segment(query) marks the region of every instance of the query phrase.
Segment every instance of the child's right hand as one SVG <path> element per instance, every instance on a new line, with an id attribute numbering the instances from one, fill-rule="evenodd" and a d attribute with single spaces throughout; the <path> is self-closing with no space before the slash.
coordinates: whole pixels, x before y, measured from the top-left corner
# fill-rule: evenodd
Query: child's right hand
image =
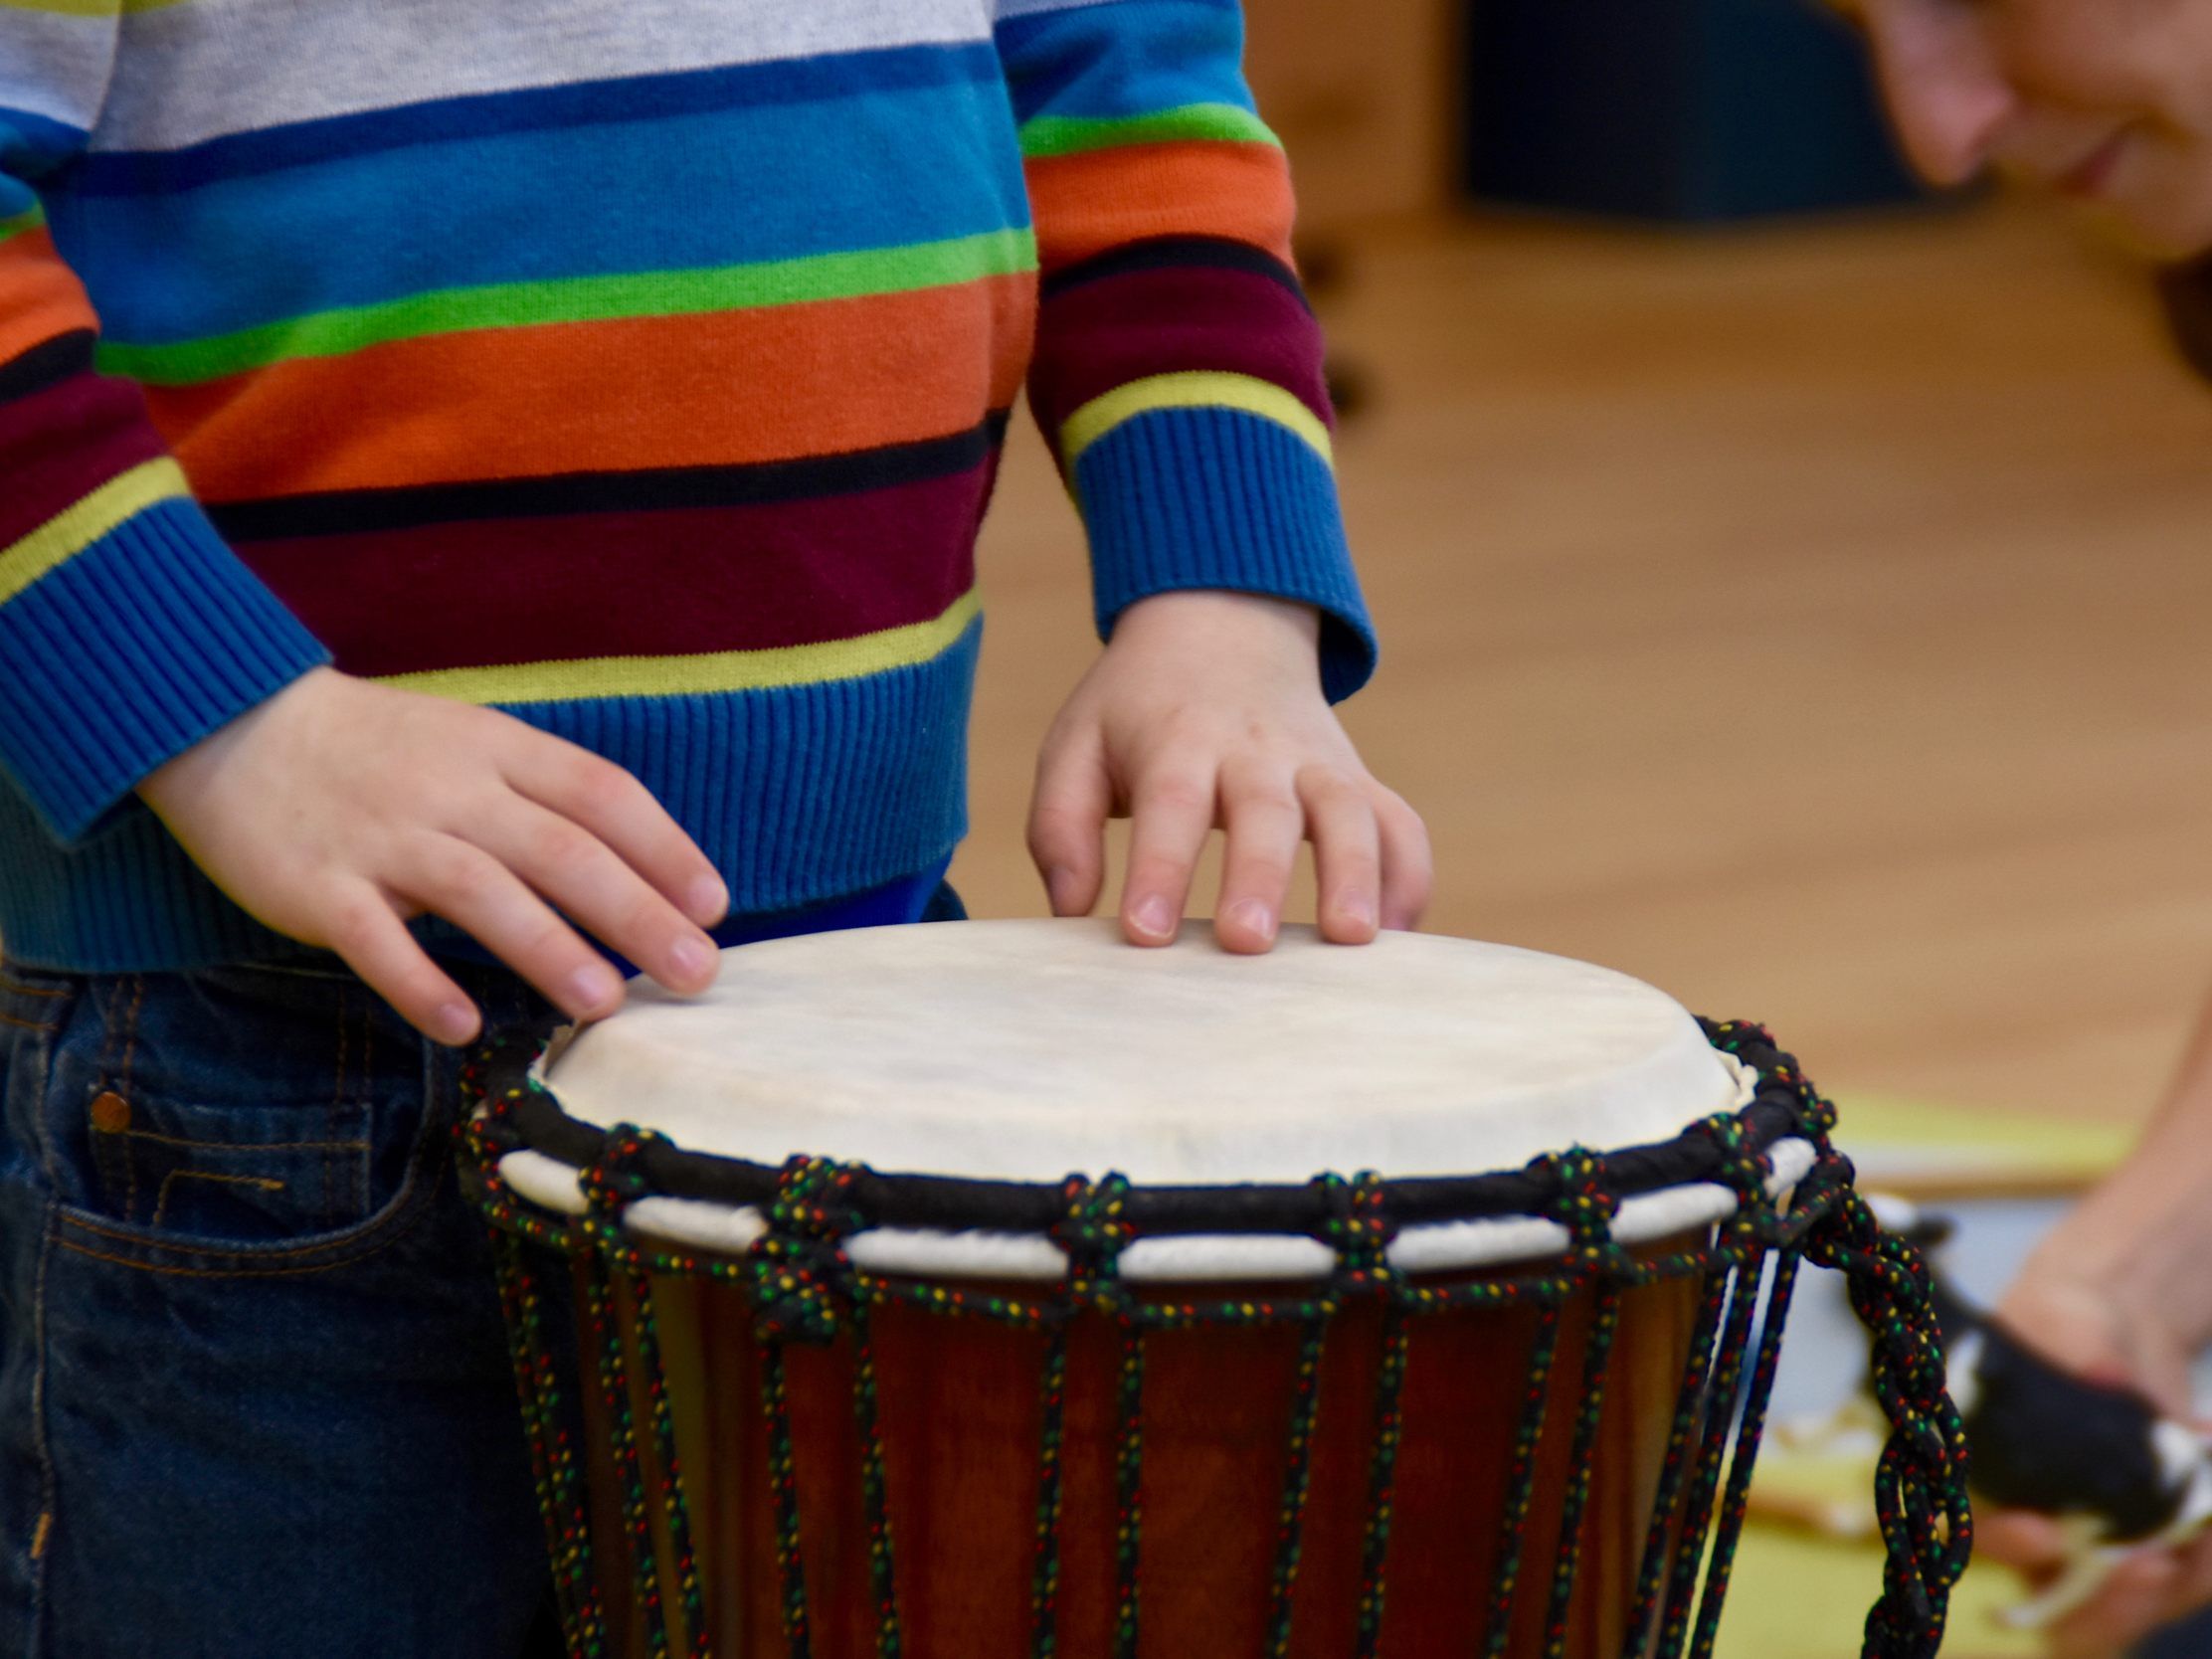
<path id="1" fill-rule="evenodd" d="M 706 857 L 637 779 L 615 764 L 500 712 L 371 683 L 324 668 L 314 670 L 149 774 L 137 791 L 222 891 L 265 924 L 299 941 L 332 950 L 424 1033 L 447 1044 L 471 1040 L 481 1024 L 477 1010 L 409 933 L 405 920 L 429 912 L 457 924 L 575 1018 L 604 1016 L 622 1003 L 621 977 L 554 906 L 675 992 L 696 994 L 713 981 L 719 952 L 703 930 L 726 912 L 728 890 Z"/>

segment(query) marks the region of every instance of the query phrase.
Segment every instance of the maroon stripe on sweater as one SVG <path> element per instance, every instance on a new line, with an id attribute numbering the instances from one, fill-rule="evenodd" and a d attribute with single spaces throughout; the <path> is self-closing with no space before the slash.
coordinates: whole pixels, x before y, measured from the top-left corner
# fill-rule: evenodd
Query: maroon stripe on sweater
<path id="1" fill-rule="evenodd" d="M 1083 402 L 1123 384 L 1150 375 L 1195 370 L 1246 374 L 1289 390 L 1325 422 L 1333 418 L 1322 378 L 1322 340 L 1316 320 L 1282 284 L 1250 270 L 1181 267 L 1123 272 L 1072 286 L 1043 301 L 1029 383 L 1032 404 L 1049 437 Z"/>
<path id="2" fill-rule="evenodd" d="M 81 372 L 23 398 L 0 405 L 0 548 L 15 542 L 116 475 L 166 453 L 164 445 L 146 417 L 142 396 L 134 383 Z"/>
<path id="3" fill-rule="evenodd" d="M 613 655 L 682 654 L 814 644 L 925 621 L 940 615 L 974 584 L 973 548 L 996 459 L 957 474 L 848 495 L 737 506 L 468 521 L 404 529 L 242 543 L 240 555 L 334 652 L 338 668 L 366 675 Z"/>

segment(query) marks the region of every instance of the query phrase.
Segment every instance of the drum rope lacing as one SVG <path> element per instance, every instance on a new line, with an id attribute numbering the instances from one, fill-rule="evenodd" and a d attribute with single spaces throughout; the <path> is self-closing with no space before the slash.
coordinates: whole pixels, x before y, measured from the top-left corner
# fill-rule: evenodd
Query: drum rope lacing
<path id="1" fill-rule="evenodd" d="M 860 1166 L 798 1158 L 777 1170 L 695 1158 L 631 1125 L 602 1132 L 567 1121 L 528 1070 L 535 1043 L 512 1039 L 482 1049 L 465 1074 L 477 1110 L 463 1127 L 463 1183 L 495 1228 L 501 1294 L 566 1637 L 575 1659 L 622 1651 L 599 1588 L 578 1425 L 564 1397 L 534 1246 L 581 1266 L 585 1331 L 611 1435 L 636 1603 L 651 1659 L 712 1652 L 653 1309 L 655 1277 L 708 1281 L 737 1289 L 752 1310 L 776 1538 L 782 1631 L 790 1659 L 811 1659 L 813 1643 L 785 1351 L 792 1345 L 850 1344 L 877 1659 L 897 1659 L 903 1640 L 869 1315 L 894 1303 L 1032 1330 L 1044 1336 L 1031 1589 L 1031 1653 L 1045 1659 L 1057 1650 L 1064 1413 L 1070 1331 L 1086 1315 L 1110 1321 L 1119 1353 L 1114 1399 L 1114 1654 L 1134 1659 L 1141 1621 L 1145 1338 L 1203 1324 L 1288 1325 L 1299 1332 L 1267 1620 L 1269 1659 L 1290 1651 L 1328 1326 L 1349 1305 L 1382 1305 L 1354 1653 L 1372 1659 L 1382 1643 L 1403 1388 L 1414 1322 L 1455 1308 L 1528 1306 L 1535 1318 L 1530 1377 L 1508 1476 L 1481 1651 L 1498 1659 L 1515 1635 L 1518 1579 L 1567 1302 L 1593 1291 L 1542 1651 L 1562 1655 L 1621 1292 L 1666 1280 L 1706 1276 L 1642 1557 L 1623 1659 L 1711 1659 L 1799 1259 L 1840 1271 L 1871 1342 L 1870 1383 L 1892 1429 L 1878 1462 L 1876 1500 L 1886 1555 L 1883 1589 L 1865 1624 L 1865 1659 L 1934 1659 L 1970 1546 L 1963 1426 L 1946 1395 L 1926 1268 L 1910 1245 L 1881 1231 L 1831 1139 L 1836 1114 L 1760 1026 L 1706 1023 L 1707 1039 L 1757 1074 L 1752 1104 L 1706 1120 L 1668 1146 L 1602 1154 L 1578 1148 L 1534 1161 L 1522 1175 L 1397 1182 L 1323 1174 L 1303 1189 L 1137 1189 L 1119 1177 L 1071 1177 L 1054 1188 L 882 1175 Z M 1119 1265 L 1137 1238 L 1209 1230 L 1300 1230 L 1329 1247 L 1335 1267 L 1318 1286 L 1177 1299 L 1132 1287 Z M 1024 1225 L 1051 1237 L 1068 1264 L 1058 1285 L 1024 1296 L 858 1269 L 844 1247 L 853 1234 L 886 1225 Z M 1441 1282 L 1404 1275 L 1390 1263 L 1390 1244 L 1404 1224 L 1504 1215 L 1549 1219 L 1567 1230 L 1566 1251 L 1525 1271 Z M 1705 1249 L 1636 1252 L 1612 1236 L 1622 1198 L 1696 1180 L 1724 1184 L 1737 1203 Z M 632 1204 L 664 1196 L 758 1204 L 765 1228 L 742 1257 L 709 1257 L 654 1242 L 624 1224 Z M 501 1158 L 528 1149 L 576 1166 L 586 1213 L 561 1215 L 520 1198 L 499 1171 Z M 1768 1150 L 1788 1137 L 1811 1142 L 1813 1169 L 1777 1201 Z"/>

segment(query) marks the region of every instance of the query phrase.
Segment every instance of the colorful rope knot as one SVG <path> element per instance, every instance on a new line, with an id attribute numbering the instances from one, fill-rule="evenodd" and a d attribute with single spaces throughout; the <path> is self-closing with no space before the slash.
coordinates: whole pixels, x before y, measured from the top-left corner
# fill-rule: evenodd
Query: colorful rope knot
<path id="1" fill-rule="evenodd" d="M 1135 1229 L 1125 1216 L 1130 1184 L 1120 1174 L 1110 1174 L 1095 1183 L 1080 1174 L 1070 1174 L 1061 1185 L 1062 1213 L 1049 1232 L 1067 1257 L 1069 1266 L 1069 1301 L 1075 1307 L 1091 1306 L 1102 1312 L 1121 1312 L 1130 1299 L 1118 1271 L 1119 1256 L 1135 1236 Z"/>
<path id="2" fill-rule="evenodd" d="M 1726 1112 L 1714 1115 L 1693 1126 L 1690 1132 L 1711 1142 L 1719 1154 L 1719 1164 L 1710 1179 L 1726 1187 L 1737 1199 L 1734 1213 L 1724 1225 L 1724 1231 L 1741 1243 L 1770 1241 L 1781 1223 L 1766 1190 L 1773 1173 L 1772 1158 L 1752 1145 L 1745 1121 L 1735 1113 Z"/>
<path id="3" fill-rule="evenodd" d="M 1612 1226 L 1621 1202 L 1606 1183 L 1603 1156 L 1577 1144 L 1564 1153 L 1541 1156 L 1528 1166 L 1529 1174 L 1555 1188 L 1554 1196 L 1542 1210 L 1545 1217 L 1565 1227 L 1569 1235 L 1568 1264 L 1591 1277 L 1613 1272 L 1628 1266 L 1627 1251 L 1613 1239 Z"/>
<path id="4" fill-rule="evenodd" d="M 1386 1190 L 1381 1177 L 1371 1170 L 1349 1181 L 1333 1173 L 1316 1177 L 1313 1184 L 1324 1199 L 1326 1213 L 1316 1235 L 1337 1254 L 1336 1281 L 1341 1288 L 1355 1293 L 1394 1282 L 1395 1274 L 1387 1259 L 1388 1247 L 1396 1236 L 1397 1226 L 1386 1210 Z"/>
<path id="5" fill-rule="evenodd" d="M 649 1147 L 668 1145 L 664 1135 L 630 1124 L 619 1124 L 607 1130 L 598 1155 L 577 1174 L 590 1212 L 618 1221 L 630 1204 L 653 1192 L 653 1184 L 641 1165 Z"/>
<path id="6" fill-rule="evenodd" d="M 779 1174 L 778 1196 L 762 1209 L 767 1231 L 747 1251 L 747 1280 L 758 1335 L 765 1341 L 796 1340 L 820 1345 L 832 1341 L 840 1330 L 850 1272 L 842 1241 L 867 1222 L 850 1198 L 859 1167 L 800 1156 L 789 1161 Z"/>

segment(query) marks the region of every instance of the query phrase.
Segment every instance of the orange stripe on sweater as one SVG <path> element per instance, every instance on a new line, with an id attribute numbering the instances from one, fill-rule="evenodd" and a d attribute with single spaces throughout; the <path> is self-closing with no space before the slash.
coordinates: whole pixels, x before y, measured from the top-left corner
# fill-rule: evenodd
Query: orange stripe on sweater
<path id="1" fill-rule="evenodd" d="M 56 253 L 49 232 L 42 227 L 0 240 L 0 364 L 62 333 L 96 327 L 96 318 L 78 279 Z"/>
<path id="2" fill-rule="evenodd" d="M 1035 277 L 1025 274 L 941 288 L 723 313 L 472 331 L 379 345 L 342 358 L 297 360 L 194 388 L 149 388 L 154 417 L 204 497 L 223 502 L 294 493 L 605 470 L 758 462 L 864 449 L 961 432 L 1014 400 L 1030 352 Z"/>
<path id="3" fill-rule="evenodd" d="M 1213 236 L 1252 244 L 1289 263 L 1293 204 L 1287 167 L 1282 151 L 1266 144 L 1193 141 L 1119 147 L 1027 162 L 1026 175 L 1041 264 L 1047 273 L 1130 241 L 1163 236 Z"/>

